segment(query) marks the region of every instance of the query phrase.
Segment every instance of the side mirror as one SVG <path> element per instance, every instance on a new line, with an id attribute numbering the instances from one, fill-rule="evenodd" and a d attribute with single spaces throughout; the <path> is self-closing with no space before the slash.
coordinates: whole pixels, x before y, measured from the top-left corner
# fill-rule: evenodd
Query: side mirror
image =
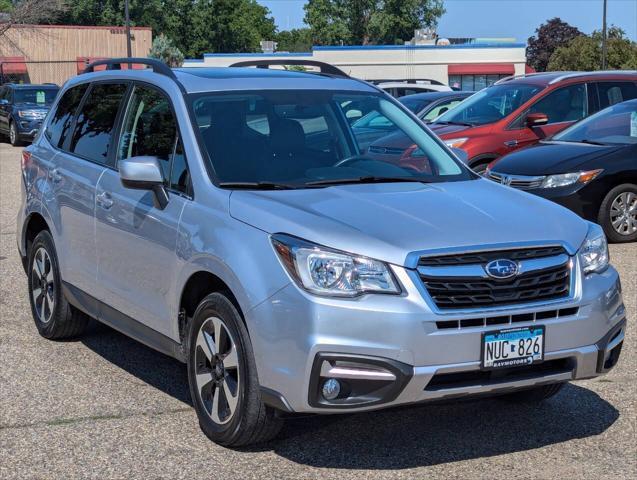
<path id="1" fill-rule="evenodd" d="M 9 103 L 7 99 L 0 99 L 0 105 L 7 105 Z"/>
<path id="2" fill-rule="evenodd" d="M 459 148 L 453 147 L 452 146 L 451 150 L 456 156 L 459 159 L 465 164 L 468 164 L 468 160 L 469 160 L 467 152 Z"/>
<path id="3" fill-rule="evenodd" d="M 168 194 L 164 187 L 162 172 L 159 161 L 156 157 L 148 156 L 138 156 L 118 161 L 119 175 L 123 186 L 130 189 L 149 190 L 153 192 L 155 201 L 156 208 L 164 209 L 168 203 Z"/>
<path id="4" fill-rule="evenodd" d="M 548 124 L 548 116 L 543 113 L 529 113 L 526 117 L 525 121 L 527 127 L 531 128 L 540 126 Z"/>

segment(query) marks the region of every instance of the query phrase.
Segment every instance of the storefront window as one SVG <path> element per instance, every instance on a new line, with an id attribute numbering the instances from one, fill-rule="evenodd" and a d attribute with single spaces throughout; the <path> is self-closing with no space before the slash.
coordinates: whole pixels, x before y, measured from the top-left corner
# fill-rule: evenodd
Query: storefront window
<path id="1" fill-rule="evenodd" d="M 473 91 L 477 91 L 492 85 L 500 79 L 510 75 L 504 74 L 491 74 L 487 75 L 483 74 L 475 74 L 459 75 L 449 75 L 449 85 L 453 90 Z"/>

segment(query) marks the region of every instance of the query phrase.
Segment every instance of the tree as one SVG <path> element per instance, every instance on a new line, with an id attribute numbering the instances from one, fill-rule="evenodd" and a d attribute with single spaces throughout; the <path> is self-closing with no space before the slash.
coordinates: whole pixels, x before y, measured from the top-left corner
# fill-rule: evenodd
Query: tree
<path id="1" fill-rule="evenodd" d="M 528 39 L 527 56 L 527 63 L 537 71 L 546 71 L 551 56 L 558 47 L 564 46 L 576 37 L 584 35 L 577 27 L 572 26 L 556 17 L 539 26 L 536 30 L 537 36 L 533 36 Z"/>
<path id="2" fill-rule="evenodd" d="M 305 6 L 305 22 L 310 26 L 313 42 L 320 45 L 349 44 L 388 44 L 401 43 L 412 38 L 415 29 L 435 26 L 439 17 L 445 12 L 442 0 L 310 0 Z"/>
<path id="3" fill-rule="evenodd" d="M 549 70 L 587 71 L 600 69 L 602 64 L 602 33 L 596 30 L 591 36 L 580 36 L 571 40 L 567 45 L 557 48 L 551 57 L 548 66 Z M 611 26 L 608 31 L 607 48 L 607 69 L 637 69 L 637 43 L 631 41 L 625 37 L 624 31 L 617 27 Z"/>
<path id="4" fill-rule="evenodd" d="M 65 8 L 65 4 L 60 0 L 20 0 L 14 1 L 0 0 L 0 12 L 2 12 L 2 16 L 0 16 L 0 36 L 2 36 L 8 29 L 17 24 L 32 24 L 49 23 L 61 15 Z"/>
<path id="5" fill-rule="evenodd" d="M 275 37 L 275 41 L 277 42 L 277 51 L 300 52 L 306 52 L 311 50 L 312 44 L 312 38 L 310 28 L 303 28 L 301 29 L 294 29 L 287 31 L 278 32 Z"/>
<path id="6" fill-rule="evenodd" d="M 184 60 L 184 56 L 180 50 L 176 47 L 172 41 L 162 33 L 154 39 L 148 56 L 151 58 L 155 58 L 161 60 L 169 66 L 172 67 L 181 67 Z"/>

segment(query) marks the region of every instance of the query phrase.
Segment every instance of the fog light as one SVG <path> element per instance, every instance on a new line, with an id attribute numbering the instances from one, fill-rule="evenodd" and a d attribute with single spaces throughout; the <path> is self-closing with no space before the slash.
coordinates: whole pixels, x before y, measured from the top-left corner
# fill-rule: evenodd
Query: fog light
<path id="1" fill-rule="evenodd" d="M 325 381 L 322 388 L 322 393 L 323 397 L 327 400 L 333 400 L 337 398 L 340 392 L 341 388 L 340 382 L 337 380 L 332 378 Z"/>

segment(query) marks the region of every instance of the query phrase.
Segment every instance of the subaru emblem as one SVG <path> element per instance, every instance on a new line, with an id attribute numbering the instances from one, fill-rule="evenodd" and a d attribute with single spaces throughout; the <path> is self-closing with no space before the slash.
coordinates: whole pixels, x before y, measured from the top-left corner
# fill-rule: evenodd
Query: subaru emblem
<path id="1" fill-rule="evenodd" d="M 506 279 L 515 276 L 519 273 L 519 267 L 517 263 L 511 260 L 507 259 L 500 259 L 489 262 L 484 268 L 488 276 L 497 279 Z"/>

